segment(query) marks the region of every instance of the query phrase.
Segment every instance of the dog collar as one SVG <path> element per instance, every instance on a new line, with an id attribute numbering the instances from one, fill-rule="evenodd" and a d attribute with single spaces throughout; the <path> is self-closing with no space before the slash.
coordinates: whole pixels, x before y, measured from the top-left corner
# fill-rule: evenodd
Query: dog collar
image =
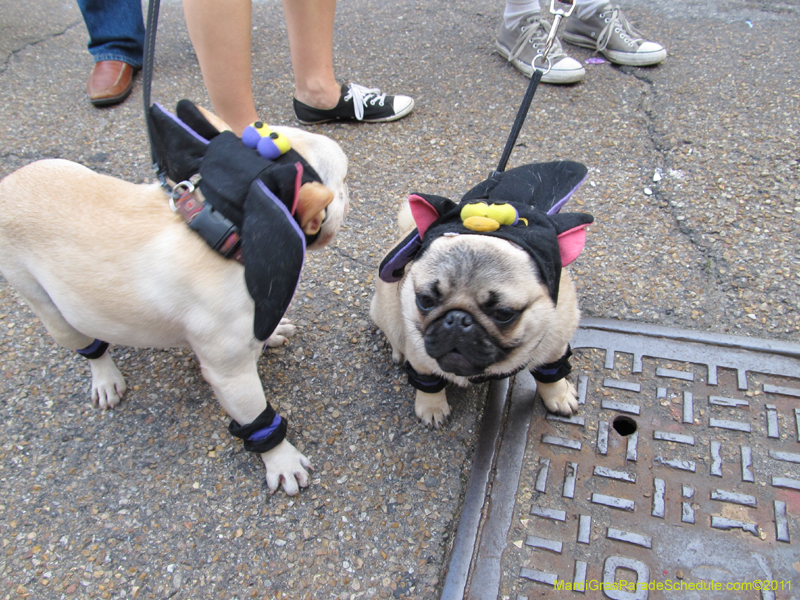
<path id="1" fill-rule="evenodd" d="M 384 258 L 379 269 L 379 275 L 384 281 L 393 282 L 402 279 L 406 265 L 422 256 L 436 238 L 447 235 L 486 235 L 506 240 L 525 250 L 531 258 L 554 303 L 557 303 L 561 268 L 576 259 L 585 244 L 585 228 L 594 221 L 591 215 L 584 213 L 558 213 L 585 179 L 588 169 L 583 165 L 569 160 L 526 165 L 501 173 L 495 174 L 469 191 L 458 204 L 444 197 L 424 194 L 412 194 L 408 200 L 417 227 Z"/>

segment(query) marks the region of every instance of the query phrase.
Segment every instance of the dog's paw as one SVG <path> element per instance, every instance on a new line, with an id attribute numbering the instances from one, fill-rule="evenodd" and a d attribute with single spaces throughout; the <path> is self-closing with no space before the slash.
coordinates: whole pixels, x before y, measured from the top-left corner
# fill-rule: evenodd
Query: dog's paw
<path id="1" fill-rule="evenodd" d="M 422 423 L 428 427 L 435 428 L 440 428 L 450 415 L 450 408 L 447 402 L 445 390 L 430 394 L 417 389 L 415 403 L 415 414 Z"/>
<path id="2" fill-rule="evenodd" d="M 124 378 L 117 368 L 109 354 L 107 352 L 97 359 L 90 359 L 89 362 L 92 374 L 92 386 L 91 393 L 92 401 L 103 410 L 112 408 L 118 404 L 126 391 L 126 384 Z"/>
<path id="3" fill-rule="evenodd" d="M 268 347 L 278 347 L 283 345 L 296 333 L 296 327 L 292 324 L 290 320 L 286 318 L 282 318 L 278 326 L 272 334 L 267 340 L 265 345 Z"/>
<path id="4" fill-rule="evenodd" d="M 565 416 L 570 416 L 578 412 L 578 403 L 577 392 L 573 384 L 565 379 L 562 379 L 553 383 L 537 383 L 537 388 L 547 410 L 553 413 Z"/>
<path id="5" fill-rule="evenodd" d="M 287 495 L 292 496 L 299 494 L 299 488 L 307 488 L 311 480 L 308 472 L 311 468 L 310 461 L 285 439 L 273 449 L 261 454 L 262 459 L 266 468 L 266 480 L 270 494 L 274 494 L 281 485 Z"/>

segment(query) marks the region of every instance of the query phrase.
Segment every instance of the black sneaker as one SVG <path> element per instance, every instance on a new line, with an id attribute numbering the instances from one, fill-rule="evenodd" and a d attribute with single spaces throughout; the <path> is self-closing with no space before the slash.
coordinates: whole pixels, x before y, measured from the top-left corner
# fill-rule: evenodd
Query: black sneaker
<path id="1" fill-rule="evenodd" d="M 299 122 L 307 125 L 339 120 L 353 120 L 373 123 L 394 121 L 404 117 L 414 109 L 414 100 L 410 97 L 402 95 L 388 96 L 376 88 L 367 88 L 357 84 L 351 83 L 342 86 L 342 92 L 338 103 L 333 109 L 320 109 L 312 107 L 294 99 L 294 111 Z"/>

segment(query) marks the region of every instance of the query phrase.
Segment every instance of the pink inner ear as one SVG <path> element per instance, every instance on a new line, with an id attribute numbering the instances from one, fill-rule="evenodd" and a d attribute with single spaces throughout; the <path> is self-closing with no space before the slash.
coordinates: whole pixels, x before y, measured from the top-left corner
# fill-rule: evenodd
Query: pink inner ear
<path id="1" fill-rule="evenodd" d="M 557 236 L 560 250 L 562 267 L 566 266 L 572 262 L 579 256 L 585 245 L 586 233 L 586 228 L 588 225 L 584 224 L 566 231 Z"/>
<path id="2" fill-rule="evenodd" d="M 438 219 L 439 215 L 437 211 L 430 203 L 420 196 L 411 194 L 409 197 L 409 205 L 421 240 L 425 233 L 432 223 Z"/>

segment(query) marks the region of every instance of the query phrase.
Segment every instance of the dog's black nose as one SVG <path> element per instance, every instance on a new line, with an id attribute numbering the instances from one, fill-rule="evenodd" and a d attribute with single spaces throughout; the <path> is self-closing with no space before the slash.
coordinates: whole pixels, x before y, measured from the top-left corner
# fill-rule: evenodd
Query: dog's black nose
<path id="1" fill-rule="evenodd" d="M 445 330 L 450 331 L 458 330 L 468 332 L 474 324 L 474 320 L 471 314 L 460 310 L 452 310 L 446 314 L 443 320 L 443 326 Z"/>

